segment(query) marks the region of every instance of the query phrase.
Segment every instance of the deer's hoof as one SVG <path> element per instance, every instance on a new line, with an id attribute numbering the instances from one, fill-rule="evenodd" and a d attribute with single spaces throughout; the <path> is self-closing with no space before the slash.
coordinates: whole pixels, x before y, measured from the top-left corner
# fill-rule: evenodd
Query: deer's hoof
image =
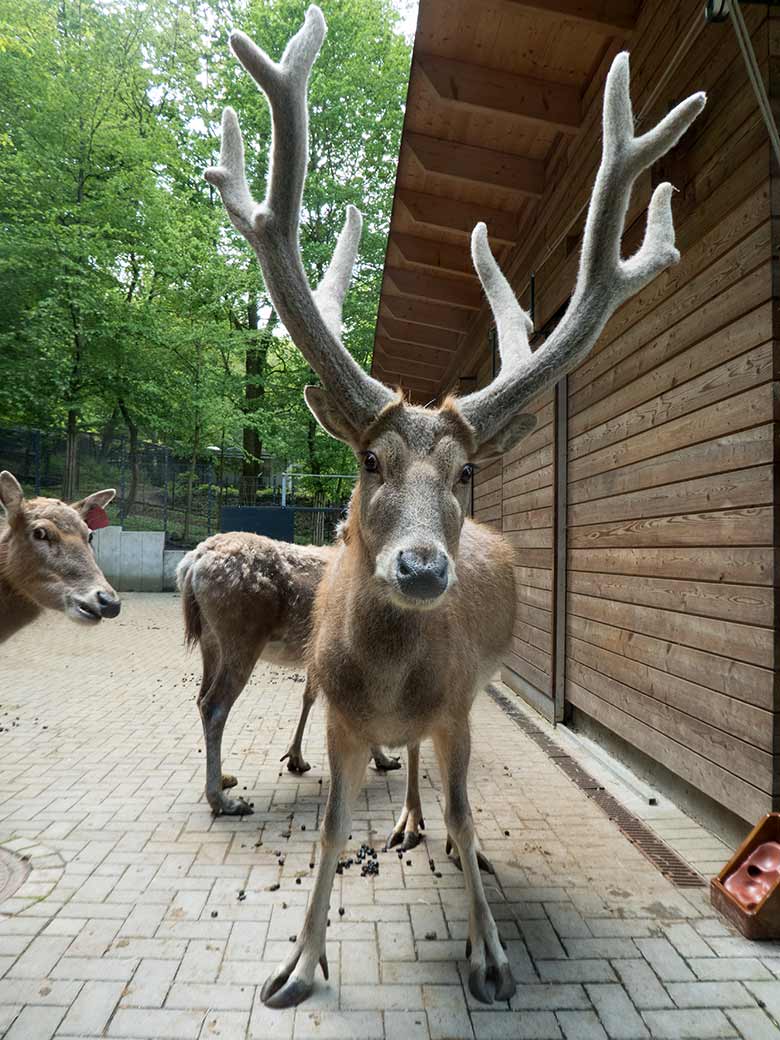
<path id="1" fill-rule="evenodd" d="M 375 767 L 378 771 L 389 772 L 401 768 L 401 757 L 385 755 L 380 749 L 373 752 Z"/>
<path id="2" fill-rule="evenodd" d="M 244 799 L 240 797 L 231 798 L 222 795 L 216 804 L 212 803 L 212 813 L 216 816 L 223 815 L 236 816 L 251 815 L 254 811 L 250 804 Z"/>
<path id="3" fill-rule="evenodd" d="M 483 1003 L 490 1004 L 494 1001 L 507 1001 L 514 995 L 516 988 L 510 965 L 503 950 L 503 944 L 496 934 L 491 940 L 486 937 L 478 937 L 473 944 L 469 937 L 466 944 L 466 957 L 470 960 L 469 989 L 474 998 Z M 494 995 L 492 995 L 488 982 L 493 984 Z"/>
<path id="4" fill-rule="evenodd" d="M 304 979 L 293 976 L 288 978 L 283 975 L 277 978 L 273 977 L 269 978 L 264 985 L 261 992 L 261 1000 L 266 1006 L 276 1009 L 282 1009 L 296 1006 L 308 998 L 313 990 L 313 984 Z"/>
<path id="5" fill-rule="evenodd" d="M 311 765 L 297 752 L 287 751 L 279 761 L 286 761 L 288 771 L 299 775 L 311 770 Z"/>
<path id="6" fill-rule="evenodd" d="M 238 779 L 234 775 L 230 774 L 222 774 L 222 790 L 230 789 L 238 785 Z"/>
<path id="7" fill-rule="evenodd" d="M 446 853 L 451 859 L 456 868 L 462 871 L 462 864 L 459 856 L 449 835 L 446 844 Z M 480 869 L 489 874 L 495 876 L 495 870 L 491 862 L 481 851 L 477 851 L 477 862 Z"/>

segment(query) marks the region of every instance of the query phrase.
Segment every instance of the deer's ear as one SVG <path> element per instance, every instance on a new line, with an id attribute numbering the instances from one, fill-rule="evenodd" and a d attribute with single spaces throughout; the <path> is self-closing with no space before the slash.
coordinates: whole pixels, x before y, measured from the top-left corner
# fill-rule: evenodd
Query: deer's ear
<path id="1" fill-rule="evenodd" d="M 360 442 L 360 433 L 347 419 L 338 406 L 333 396 L 321 387 L 313 386 L 305 386 L 304 391 L 305 402 L 319 424 L 329 435 L 347 444 L 356 449 Z"/>
<path id="2" fill-rule="evenodd" d="M 474 461 L 484 464 L 493 460 L 508 451 L 523 438 L 532 432 L 536 425 L 536 416 L 532 414 L 521 413 L 514 416 L 489 439 L 480 444 L 474 457 Z"/>
<path id="3" fill-rule="evenodd" d="M 109 525 L 109 517 L 104 508 L 114 499 L 116 493 L 115 489 L 106 489 L 94 493 L 72 505 L 91 530 L 96 530 Z"/>
<path id="4" fill-rule="evenodd" d="M 0 476 L 0 501 L 6 513 L 9 523 L 13 523 L 16 518 L 20 515 L 23 507 L 24 497 L 23 491 L 19 483 L 9 471 L 1 471 Z"/>

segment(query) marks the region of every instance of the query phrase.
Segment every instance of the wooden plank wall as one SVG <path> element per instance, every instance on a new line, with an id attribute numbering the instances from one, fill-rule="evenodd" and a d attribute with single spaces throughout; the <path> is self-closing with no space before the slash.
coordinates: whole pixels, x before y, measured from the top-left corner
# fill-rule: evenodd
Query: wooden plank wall
<path id="1" fill-rule="evenodd" d="M 773 329 L 768 139 L 730 25 L 704 26 L 700 0 L 645 2 L 632 52 L 632 94 L 641 129 L 655 124 L 675 101 L 702 87 L 710 96 L 704 114 L 670 157 L 638 186 L 629 216 L 623 253 L 636 249 L 644 230 L 644 212 L 653 184 L 668 178 L 680 189 L 673 202 L 681 261 L 616 314 L 589 360 L 569 377 L 566 698 L 569 703 L 748 821 L 773 806 L 775 765 L 773 559 Z M 531 437 L 477 479 L 474 514 L 500 527 L 517 548 L 518 623 L 504 678 L 518 677 L 548 699 L 552 694 L 552 633 L 554 436 L 552 394 L 537 403 L 540 423 Z M 600 154 L 600 89 L 586 115 L 586 132 L 550 161 L 558 182 L 537 218 L 546 242 L 557 242 L 587 198 Z M 579 240 L 566 235 L 553 256 L 525 269 L 537 270 L 537 328 L 564 303 L 576 273 Z M 768 77 L 771 36 L 765 7 L 744 8 L 761 68 Z M 697 20 L 702 23 L 672 78 L 656 91 L 666 61 Z"/>

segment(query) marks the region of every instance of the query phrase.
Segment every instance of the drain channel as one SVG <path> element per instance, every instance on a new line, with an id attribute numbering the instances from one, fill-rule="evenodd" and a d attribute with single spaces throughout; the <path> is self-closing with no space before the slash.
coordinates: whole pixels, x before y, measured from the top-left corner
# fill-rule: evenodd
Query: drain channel
<path id="1" fill-rule="evenodd" d="M 0 903 L 9 898 L 20 888 L 31 872 L 30 865 L 28 861 L 5 849 L 0 848 Z"/>
<path id="2" fill-rule="evenodd" d="M 491 698 L 536 745 L 540 747 L 571 780 L 579 788 L 612 820 L 629 841 L 637 847 L 665 877 L 678 887 L 701 887 L 706 885 L 705 879 L 688 864 L 641 820 L 626 808 L 612 795 L 570 755 L 491 683 L 485 688 Z"/>

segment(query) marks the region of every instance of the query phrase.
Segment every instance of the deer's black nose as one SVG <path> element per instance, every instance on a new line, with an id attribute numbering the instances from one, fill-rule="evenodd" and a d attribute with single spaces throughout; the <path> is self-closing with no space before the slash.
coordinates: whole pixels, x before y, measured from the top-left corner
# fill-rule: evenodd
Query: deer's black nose
<path id="1" fill-rule="evenodd" d="M 448 559 L 446 554 L 438 549 L 404 549 L 399 552 L 396 562 L 396 578 L 400 589 L 403 594 L 412 598 L 427 600 L 437 598 L 446 590 L 448 583 Z"/>
<path id="2" fill-rule="evenodd" d="M 119 598 L 102 590 L 97 592 L 97 600 L 99 605 L 100 613 L 103 618 L 114 618 L 120 613 L 121 605 Z"/>

